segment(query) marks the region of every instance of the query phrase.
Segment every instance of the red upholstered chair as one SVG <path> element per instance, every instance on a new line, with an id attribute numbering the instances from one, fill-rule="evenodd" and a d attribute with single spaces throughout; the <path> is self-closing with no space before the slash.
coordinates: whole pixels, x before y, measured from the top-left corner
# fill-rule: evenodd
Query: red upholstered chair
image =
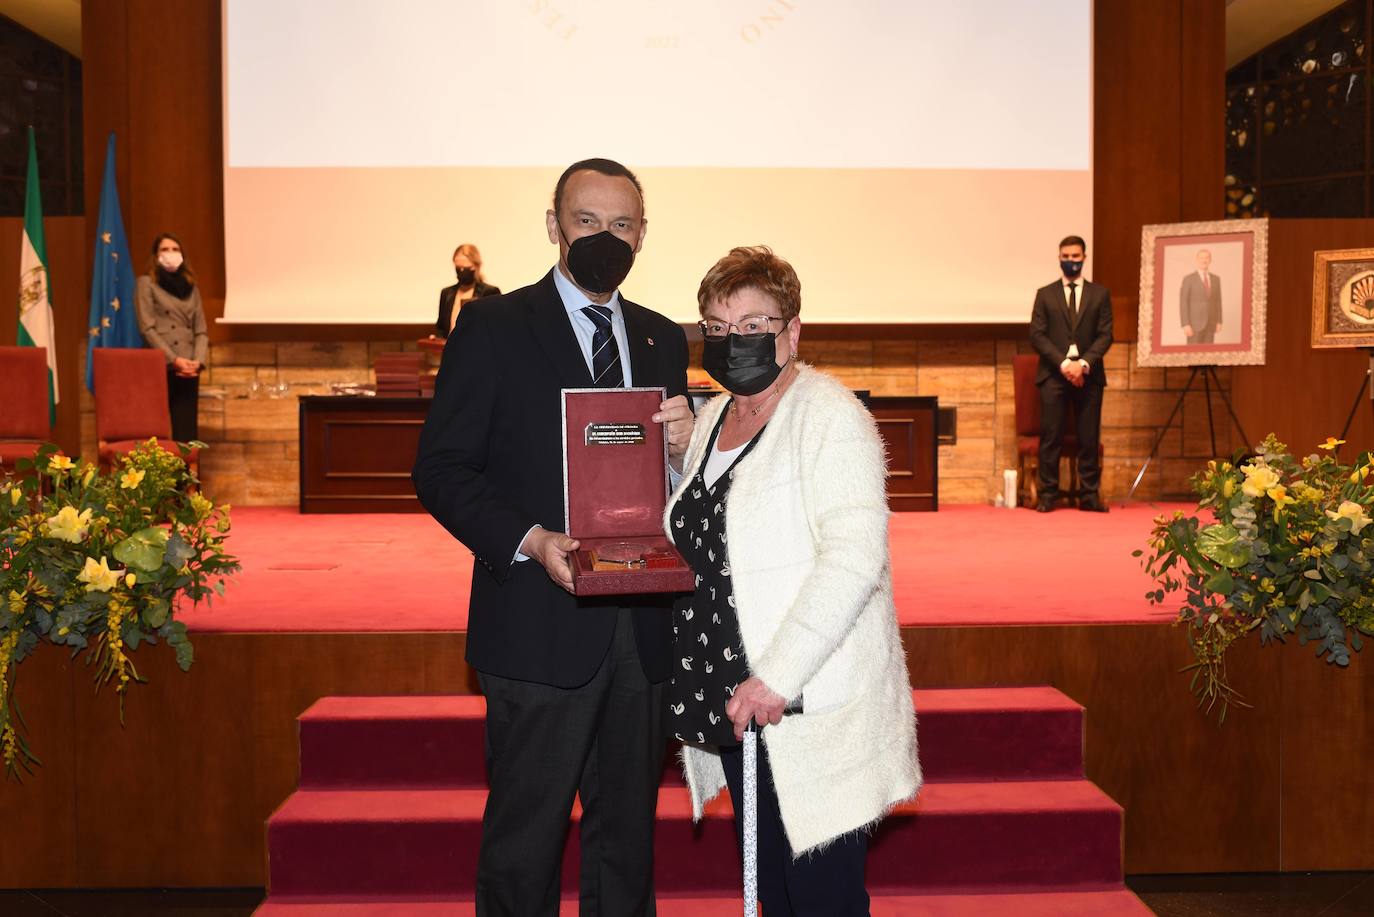
<path id="1" fill-rule="evenodd" d="M 13 473 L 17 459 L 34 457 L 40 446 L 51 439 L 48 396 L 49 390 L 46 348 L 35 347 L 3 346 L 0 350 L 0 379 L 4 379 L 4 397 L 0 402 L 0 469 Z"/>
<path id="2" fill-rule="evenodd" d="M 1014 356 L 1013 371 L 1018 463 L 1018 505 L 1033 506 L 1037 500 L 1038 451 L 1040 443 L 1041 406 L 1040 395 L 1035 379 L 1039 364 L 1039 356 L 1035 354 L 1023 354 Z M 1067 494 L 1076 496 L 1079 487 L 1077 457 L 1079 449 L 1076 433 L 1076 419 L 1071 411 L 1066 414 L 1065 432 L 1061 456 L 1069 459 L 1070 476 Z M 1104 452 L 1099 443 L 1099 456 Z"/>
<path id="3" fill-rule="evenodd" d="M 146 348 L 97 348 L 92 351 L 96 426 L 101 468 L 111 469 L 121 456 L 152 437 L 156 437 L 171 451 L 178 452 L 172 442 L 165 358 L 159 350 Z M 186 458 L 194 474 L 198 469 L 197 449 Z"/>

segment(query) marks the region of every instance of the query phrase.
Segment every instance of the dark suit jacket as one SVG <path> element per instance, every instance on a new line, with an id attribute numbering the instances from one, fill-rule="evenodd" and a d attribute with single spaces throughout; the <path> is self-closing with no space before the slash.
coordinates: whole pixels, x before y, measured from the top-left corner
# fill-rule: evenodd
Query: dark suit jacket
<path id="1" fill-rule="evenodd" d="M 452 320 L 452 311 L 459 286 L 455 284 L 441 289 L 438 314 L 436 322 L 436 335 L 441 338 L 447 338 Z M 495 286 L 477 281 L 474 286 L 473 300 L 489 296 L 500 295 L 500 290 Z"/>
<path id="2" fill-rule="evenodd" d="M 1221 283 L 1218 275 L 1209 272 L 1210 286 L 1210 296 L 1198 272 L 1194 270 L 1185 275 L 1180 288 L 1179 315 L 1180 326 L 1192 326 L 1195 334 L 1207 330 L 1213 329 L 1222 322 L 1222 310 Z"/>
<path id="3" fill-rule="evenodd" d="M 1071 343 L 1076 343 L 1080 356 L 1090 367 L 1086 382 L 1090 385 L 1107 385 L 1103 358 L 1113 341 L 1113 322 L 1110 292 L 1105 286 L 1082 280 L 1076 320 L 1071 320 L 1061 281 L 1057 281 L 1037 290 L 1031 318 L 1030 341 L 1040 357 L 1036 380 L 1037 385 L 1060 374 L 1060 366 L 1066 356 Z"/>
<path id="4" fill-rule="evenodd" d="M 475 555 L 467 643 L 467 662 L 487 674 L 566 687 L 582 685 L 594 675 L 609 647 L 619 607 L 633 607 L 640 658 L 651 682 L 668 677 L 672 641 L 670 596 L 587 600 L 573 597 L 554 584 L 538 561 L 512 562 L 526 532 L 534 525 L 565 532 L 563 497 L 561 388 L 592 386 L 590 372 L 550 273 L 537 283 L 505 295 L 474 300 L 463 308 L 447 343 L 412 477 L 424 508 Z M 688 353 L 684 332 L 676 323 L 622 298 L 632 379 L 635 386 L 665 386 L 669 396 L 685 394 Z M 438 570 L 436 596 L 443 595 L 444 577 Z"/>

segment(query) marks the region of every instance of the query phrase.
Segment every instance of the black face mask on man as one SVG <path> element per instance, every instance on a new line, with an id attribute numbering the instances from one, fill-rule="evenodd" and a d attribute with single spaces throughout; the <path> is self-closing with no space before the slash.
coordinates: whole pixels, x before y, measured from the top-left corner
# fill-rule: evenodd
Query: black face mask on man
<path id="1" fill-rule="evenodd" d="M 476 269 L 468 267 L 455 267 L 456 277 L 459 285 L 465 287 L 473 285 L 476 279 Z"/>
<path id="2" fill-rule="evenodd" d="M 635 254 L 631 245 L 608 230 L 569 241 L 559 225 L 559 232 L 568 243 L 567 265 L 574 281 L 587 292 L 598 295 L 609 293 L 617 289 L 627 276 L 634 262 Z"/>
<path id="3" fill-rule="evenodd" d="M 1071 279 L 1077 278 L 1082 273 L 1084 262 L 1079 260 L 1061 258 L 1059 263 L 1062 271 L 1065 276 Z"/>
<path id="4" fill-rule="evenodd" d="M 733 394 L 751 396 L 760 393 L 776 381 L 786 364 L 781 366 L 776 363 L 776 334 L 771 332 L 763 335 L 746 337 L 732 331 L 724 339 L 703 341 L 702 368 L 719 384 Z"/>

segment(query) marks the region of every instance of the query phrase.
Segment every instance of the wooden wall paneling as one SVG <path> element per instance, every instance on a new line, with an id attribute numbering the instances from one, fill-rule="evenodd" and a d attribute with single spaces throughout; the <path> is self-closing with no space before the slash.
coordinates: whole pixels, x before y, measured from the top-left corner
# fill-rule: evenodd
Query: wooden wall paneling
<path id="1" fill-rule="evenodd" d="M 0 887 L 71 887 L 81 884 L 80 862 L 76 854 L 78 818 L 75 778 L 75 736 L 72 727 L 75 685 L 89 670 L 71 659 L 67 649 L 45 646 L 21 664 L 15 694 L 30 728 L 25 735 L 34 754 L 44 762 L 33 775 L 26 776 L 23 783 L 10 782 L 0 772 Z"/>
<path id="2" fill-rule="evenodd" d="M 1220 218 L 1223 212 L 1224 0 L 1163 0 L 1148 5 L 1121 0 L 1095 0 L 1094 9 L 1094 220 L 1092 246 L 1092 277 L 1113 289 L 1116 339 L 1131 343 L 1137 338 L 1140 232 L 1142 224 Z"/>
<path id="3" fill-rule="evenodd" d="M 74 860 L 75 875 L 61 884 L 89 887 L 199 887 L 266 885 L 265 819 L 297 786 L 299 771 L 296 716 L 322 695 L 469 693 L 476 689 L 464 660 L 465 634 L 378 633 L 368 634 L 193 634 L 198 657 L 190 673 L 182 673 L 165 647 L 140 648 L 136 659 L 148 683 L 129 689 L 125 727 L 120 727 L 114 698 L 107 692 L 92 694 L 83 666 L 75 677 L 74 786 L 81 816 Z M 0 887 L 32 887 L 35 883 L 11 864 L 8 856 L 0 861 Z M 138 838 L 138 849 L 157 855 L 130 855 L 130 837 Z M 48 728 L 56 733 L 62 724 L 55 719 Z"/>
<path id="4" fill-rule="evenodd" d="M 89 286 L 86 280 L 89 270 L 85 220 L 80 217 L 54 217 L 43 220 L 52 289 L 60 400 L 52 439 L 71 455 L 78 455 L 80 442 L 79 407 L 84 380 L 79 374 L 79 360 L 84 352 L 89 311 Z M 2 218 L 0 222 L 0 290 L 9 306 L 0 310 L 0 343 L 11 346 L 16 342 L 18 315 L 15 307 L 23 224 L 22 218 Z"/>
<path id="5" fill-rule="evenodd" d="M 1371 760 L 1374 756 L 1374 719 L 1368 714 L 1374 702 L 1374 652 L 1368 646 L 1354 658 L 1348 669 L 1341 670 L 1315 658 L 1311 647 L 1300 647 L 1296 640 L 1282 650 L 1281 728 L 1284 736 L 1281 781 L 1283 804 L 1282 843 L 1282 867 L 1285 871 L 1369 869 L 1374 852 L 1374 795 L 1371 791 Z"/>
<path id="6" fill-rule="evenodd" d="M 1183 222 L 1221 219 L 1224 214 L 1225 144 L 1225 0 L 1192 0 L 1183 4 L 1179 35 L 1181 73 L 1177 114 L 1180 122 L 1179 209 L 1178 219 Z"/>
<path id="7" fill-rule="evenodd" d="M 1339 434 L 1369 362 L 1363 350 L 1312 349 L 1310 328 L 1314 250 L 1370 247 L 1374 242 L 1374 219 L 1270 220 L 1266 362 L 1263 366 L 1233 368 L 1233 401 L 1247 435 L 1256 442 L 1272 431 L 1300 455 L 1310 454 L 1327 437 Z M 1349 460 L 1357 450 L 1374 449 L 1374 410 L 1366 399 L 1359 407 L 1344 455 Z"/>
<path id="8" fill-rule="evenodd" d="M 212 306 L 224 297 L 224 229 L 222 160 L 220 3 L 207 1 L 171 4 L 158 0 L 128 0 L 128 60 L 142 64 L 127 67 L 128 133 L 136 142 L 130 158 L 130 199 L 136 203 L 131 214 L 127 213 L 130 248 L 141 267 L 156 233 L 172 231 L 184 240 L 188 262 L 195 266 L 210 321 L 223 312 Z"/>

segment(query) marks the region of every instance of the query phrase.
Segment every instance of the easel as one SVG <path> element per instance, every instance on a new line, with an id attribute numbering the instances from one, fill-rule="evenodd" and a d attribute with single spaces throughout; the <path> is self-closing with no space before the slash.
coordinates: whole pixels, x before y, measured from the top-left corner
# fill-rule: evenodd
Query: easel
<path id="1" fill-rule="evenodd" d="M 1206 399 L 1209 432 L 1212 456 L 1218 455 L 1211 398 L 1213 381 L 1226 407 L 1228 414 L 1243 442 L 1249 442 L 1242 425 L 1234 410 L 1228 394 L 1217 375 L 1215 365 L 1192 366 L 1191 373 L 1168 418 L 1160 430 L 1144 463 L 1135 478 L 1126 498 L 1126 503 L 1132 499 L 1151 462 L 1156 456 L 1165 436 L 1179 414 L 1186 398 L 1200 374 L 1201 375 Z"/>
<path id="2" fill-rule="evenodd" d="M 1364 349 L 1369 357 L 1370 364 L 1364 375 L 1349 412 L 1341 433 L 1338 439 L 1343 440 L 1347 438 L 1362 399 L 1368 390 L 1371 406 L 1371 411 L 1374 412 L 1374 387 L 1371 383 L 1371 379 L 1374 379 L 1374 347 L 1366 347 Z"/>

